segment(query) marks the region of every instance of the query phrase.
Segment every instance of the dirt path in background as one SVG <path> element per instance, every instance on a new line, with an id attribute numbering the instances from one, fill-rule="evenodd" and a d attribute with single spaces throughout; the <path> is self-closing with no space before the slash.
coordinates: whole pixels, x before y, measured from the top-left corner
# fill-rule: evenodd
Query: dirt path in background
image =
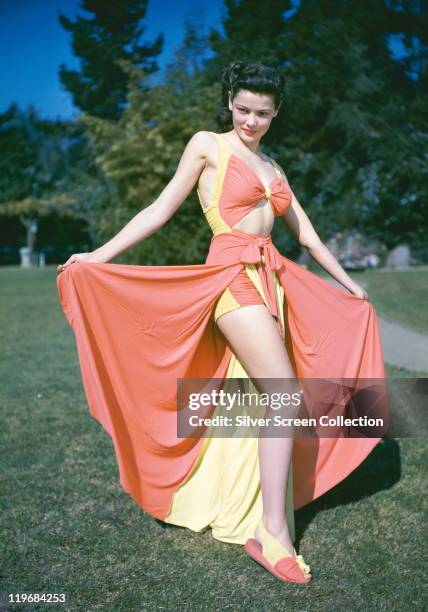
<path id="1" fill-rule="evenodd" d="M 390 364 L 410 370 L 428 372 L 428 335 L 413 330 L 394 320 L 379 314 L 377 316 L 379 322 L 385 361 Z"/>
<path id="2" fill-rule="evenodd" d="M 384 355 L 385 362 L 395 366 L 417 371 L 428 372 L 428 334 L 413 330 L 400 322 L 382 314 L 376 310 L 377 317 L 379 324 Z M 332 284 L 342 289 L 344 288 L 330 277 L 325 279 Z M 361 286 L 366 286 L 362 282 Z"/>

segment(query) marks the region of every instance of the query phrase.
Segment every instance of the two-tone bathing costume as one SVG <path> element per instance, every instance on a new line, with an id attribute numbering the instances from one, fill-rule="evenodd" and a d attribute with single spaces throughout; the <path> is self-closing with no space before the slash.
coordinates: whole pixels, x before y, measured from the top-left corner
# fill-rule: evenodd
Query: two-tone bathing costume
<path id="1" fill-rule="evenodd" d="M 216 135 L 220 151 L 214 198 L 203 211 L 213 233 L 206 262 L 198 265 L 150 266 L 74 262 L 56 277 L 60 304 L 74 333 L 84 389 L 90 413 L 111 436 L 122 486 L 145 511 L 158 519 L 198 531 L 211 527 L 213 537 L 222 541 L 243 544 L 253 536 L 262 512 L 257 437 L 179 437 L 177 427 L 179 414 L 178 389 L 180 381 L 222 380 L 225 389 L 233 378 L 249 377 L 215 322 L 221 314 L 245 305 L 265 303 L 277 323 L 298 379 L 328 378 L 353 380 L 383 379 L 385 375 L 382 348 L 375 310 L 371 303 L 338 288 L 284 256 L 275 247 L 270 236 L 259 236 L 232 228 L 265 197 L 277 215 L 286 213 L 293 195 L 273 161 L 278 176 L 266 188 L 248 164 L 231 152 L 221 135 Z M 381 438 L 358 436 L 346 439 L 340 431 L 337 437 L 295 437 L 287 493 L 287 512 L 290 534 L 294 538 L 294 510 L 306 505 L 347 477 L 368 455 Z M 343 402 L 327 404 L 325 411 L 336 416 L 345 413 L 355 393 L 352 387 Z"/>
<path id="2" fill-rule="evenodd" d="M 207 207 L 203 205 L 199 191 L 197 191 L 201 206 L 214 236 L 229 233 L 241 234 L 240 230 L 233 229 L 236 224 L 253 210 L 259 202 L 265 199 L 270 203 L 275 216 L 280 216 L 285 214 L 291 205 L 292 195 L 291 189 L 283 179 L 278 165 L 271 159 L 277 177 L 270 182 L 269 186 L 265 187 L 252 168 L 241 158 L 233 153 L 224 138 L 220 135 L 212 132 L 218 142 L 218 161 L 213 200 Z M 219 298 L 214 313 L 214 319 L 217 320 L 219 316 L 242 306 L 264 304 L 266 303 L 262 292 L 257 288 L 260 284 L 255 284 L 252 280 L 256 271 L 254 263 L 247 263 L 237 275 Z M 278 285 L 278 281 L 272 276 L 272 280 L 266 276 L 266 270 L 262 268 L 259 275 L 264 283 L 265 294 L 269 297 L 273 295 L 272 285 Z M 272 299 L 268 305 L 273 316 L 278 319 L 277 301 Z M 260 241 L 267 237 L 259 236 Z M 265 259 L 262 255 L 260 263 Z"/>

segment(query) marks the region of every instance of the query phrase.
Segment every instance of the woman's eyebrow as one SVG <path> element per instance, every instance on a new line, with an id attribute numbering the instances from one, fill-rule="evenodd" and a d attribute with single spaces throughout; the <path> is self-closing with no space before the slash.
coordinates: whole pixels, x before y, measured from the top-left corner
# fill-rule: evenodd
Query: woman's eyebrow
<path id="1" fill-rule="evenodd" d="M 245 106 L 247 105 L 241 103 L 237 103 L 238 105 L 243 107 L 247 109 L 249 108 Z M 259 109 L 259 111 L 268 111 L 272 109 L 269 108 L 262 108 L 264 109 Z"/>

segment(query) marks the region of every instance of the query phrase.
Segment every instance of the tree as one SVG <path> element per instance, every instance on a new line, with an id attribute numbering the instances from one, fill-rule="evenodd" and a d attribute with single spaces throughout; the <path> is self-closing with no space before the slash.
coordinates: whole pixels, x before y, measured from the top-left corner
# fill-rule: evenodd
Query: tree
<path id="1" fill-rule="evenodd" d="M 59 217 L 66 216 L 86 221 L 78 212 L 68 194 L 72 185 L 80 183 L 79 178 L 83 175 L 94 174 L 95 167 L 90 158 L 88 147 L 81 129 L 71 122 L 58 120 L 52 121 L 40 118 L 32 106 L 23 112 L 16 104 L 12 104 L 0 117 L 0 206 L 1 226 L 0 243 L 11 244 L 11 240 L 22 240 L 18 231 L 18 220 L 26 229 L 26 243 L 31 249 L 35 244 L 39 229 L 43 232 L 46 224 L 57 228 L 56 234 L 48 238 L 50 242 L 60 240 Z M 84 236 L 83 223 L 71 223 L 75 236 Z"/>
<path id="2" fill-rule="evenodd" d="M 203 20 L 203 10 L 201 6 L 191 8 L 184 21 L 184 34 L 182 42 L 175 51 L 173 61 L 167 63 L 165 73 L 165 82 L 174 86 L 181 94 L 186 95 L 186 90 L 190 79 L 194 82 L 197 80 L 203 80 L 206 69 L 206 63 L 209 57 L 210 52 L 208 34 L 207 29 Z"/>
<path id="3" fill-rule="evenodd" d="M 420 151 L 426 149 L 427 129 L 427 56 L 426 33 L 428 29 L 426 4 L 416 0 L 345 0 L 333 3 L 329 0 L 300 0 L 291 11 L 291 3 L 281 0 L 266 0 L 262 14 L 253 0 L 227 0 L 223 23 L 224 36 L 213 30 L 210 39 L 216 56 L 208 61 L 206 75 L 210 81 L 219 80 L 221 68 L 234 59 L 272 63 L 283 69 L 287 84 L 285 101 L 282 110 L 262 144 L 262 148 L 279 162 L 286 172 L 291 185 L 324 240 L 340 229 L 356 228 L 383 240 L 389 248 L 404 240 L 417 250 L 427 246 L 425 226 L 427 193 L 424 166 Z M 398 58 L 391 52 L 390 41 L 393 36 L 401 36 L 407 51 Z M 274 231 L 275 238 L 284 251 L 288 241 L 284 234 Z"/>
<path id="4" fill-rule="evenodd" d="M 316 225 L 327 238 L 339 229 L 356 228 L 382 240 L 390 248 L 403 241 L 408 241 L 416 252 L 424 241 L 423 220 L 426 216 L 426 184 L 420 151 L 426 149 L 427 114 L 422 112 L 426 96 L 426 39 L 427 11 L 418 0 L 399 1 L 348 0 L 334 5 L 328 0 L 302 0 L 299 9 L 291 18 L 283 38 L 284 47 L 291 61 L 287 70 L 289 83 L 288 101 L 289 123 L 288 146 L 278 151 L 301 192 Z M 418 37 L 425 52 L 418 55 L 419 74 L 409 75 L 408 63 L 396 59 L 389 46 L 390 37 L 401 32 L 407 37 Z"/>
<path id="5" fill-rule="evenodd" d="M 87 193 L 83 194 L 93 213 L 93 224 L 100 242 L 108 240 L 124 226 L 135 214 L 155 201 L 174 174 L 186 143 L 197 130 L 209 128 L 218 93 L 216 87 L 202 89 L 189 81 L 185 103 L 172 84 L 163 84 L 150 88 L 147 93 L 140 85 L 147 75 L 131 65 L 123 66 L 130 74 L 129 82 L 128 105 L 119 121 L 115 122 L 85 115 L 78 120 L 86 129 L 90 139 L 93 153 L 103 177 L 102 188 L 95 194 Z M 120 256 L 120 261 L 150 265 L 164 265 L 203 262 L 210 236 L 209 226 L 204 222 L 196 194 L 192 193 L 170 220 L 155 234 Z"/>
<path id="6" fill-rule="evenodd" d="M 155 58 L 163 48 L 163 34 L 159 35 L 153 44 L 140 44 L 139 40 L 145 29 L 141 24 L 147 9 L 147 0 L 120 0 L 120 2 L 106 2 L 102 0 L 81 0 L 81 9 L 92 14 L 92 19 L 78 16 L 74 22 L 61 13 L 59 18 L 62 26 L 72 34 L 72 44 L 74 55 L 81 59 L 81 71 L 69 70 L 61 63 L 59 74 L 61 81 L 67 90 L 72 94 L 74 103 L 80 109 L 94 116 L 116 120 L 121 114 L 125 105 L 127 89 L 126 82 L 127 76 L 117 60 L 127 60 L 150 74 L 158 70 Z"/>

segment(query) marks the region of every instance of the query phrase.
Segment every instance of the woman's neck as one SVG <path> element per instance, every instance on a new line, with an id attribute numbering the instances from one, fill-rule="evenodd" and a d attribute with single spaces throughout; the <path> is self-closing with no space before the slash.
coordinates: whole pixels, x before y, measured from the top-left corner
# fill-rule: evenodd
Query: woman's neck
<path id="1" fill-rule="evenodd" d="M 234 128 L 233 128 L 231 133 L 233 138 L 237 141 L 239 141 L 240 145 L 244 147 L 259 157 L 262 152 L 259 145 L 260 141 L 260 140 L 249 143 L 245 143 L 241 138 Z"/>

